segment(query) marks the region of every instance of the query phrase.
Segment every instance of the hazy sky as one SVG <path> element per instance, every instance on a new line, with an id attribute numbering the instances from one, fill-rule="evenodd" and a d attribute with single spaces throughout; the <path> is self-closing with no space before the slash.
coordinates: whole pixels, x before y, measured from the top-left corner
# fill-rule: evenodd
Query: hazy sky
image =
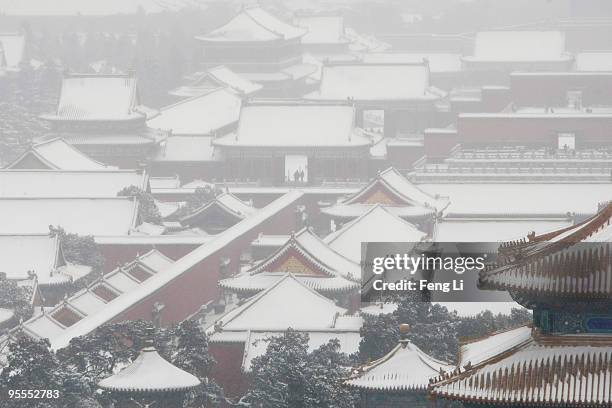
<path id="1" fill-rule="evenodd" d="M 206 0 L 0 0 L 0 13 L 11 15 L 74 15 L 78 13 L 89 15 L 102 15 L 120 13 L 134 13 L 140 5 L 148 12 L 158 12 L 167 9 L 173 10 L 188 5 L 207 3 Z"/>

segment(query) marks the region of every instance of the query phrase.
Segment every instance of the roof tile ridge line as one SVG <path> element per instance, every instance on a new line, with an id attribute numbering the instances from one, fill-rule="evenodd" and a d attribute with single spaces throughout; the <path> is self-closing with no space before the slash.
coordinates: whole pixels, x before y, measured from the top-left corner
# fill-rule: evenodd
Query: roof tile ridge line
<path id="1" fill-rule="evenodd" d="M 58 166 L 51 162 L 43 156 L 37 151 L 33 148 L 30 149 L 21 154 L 17 159 L 7 165 L 8 166 L 1 169 L 4 170 L 9 170 L 13 169 L 13 166 L 17 164 L 25 158 L 29 154 L 34 154 L 36 158 L 53 169 L 60 169 Z"/>
<path id="2" fill-rule="evenodd" d="M 50 138 L 49 142 L 54 141 L 62 141 L 60 142 L 66 145 L 72 150 L 82 156 L 92 161 L 93 162 L 97 163 L 106 168 L 112 167 L 105 163 L 99 161 L 86 154 L 79 150 L 71 144 L 65 141 L 63 137 L 59 136 L 56 137 L 51 139 Z M 33 146 L 34 147 L 37 145 Z"/>
<path id="3" fill-rule="evenodd" d="M 209 91 L 202 94 L 192 96 L 162 107 L 158 109 L 161 114 L 169 109 L 176 107 L 203 97 L 209 96 L 214 93 L 221 91 L 226 90 L 227 87 L 220 86 L 215 88 L 209 90 Z M 154 120 L 158 117 L 161 117 L 161 115 L 150 119 L 150 120 Z"/>
<path id="4" fill-rule="evenodd" d="M 402 348 L 401 342 L 397 342 L 399 343 L 390 351 L 383 356 L 369 363 L 364 364 L 357 367 L 363 369 L 363 373 L 369 372 L 371 370 L 377 367 L 393 358 Z"/>
<path id="5" fill-rule="evenodd" d="M 250 14 L 248 8 L 243 9 L 243 14 L 244 14 L 255 23 L 266 30 L 267 31 L 278 37 L 278 39 L 285 39 L 284 35 L 268 27 L 267 27 Z M 284 22 L 275 16 L 274 16 L 261 8 L 262 7 L 256 7 L 267 13 L 272 17 L 282 22 Z"/>
<path id="6" fill-rule="evenodd" d="M 418 185 L 409 180 L 407 177 L 394 167 L 390 167 L 390 168 L 386 170 L 390 170 L 394 172 L 399 176 L 406 181 L 414 188 L 418 191 L 427 196 L 430 197 L 436 201 L 439 201 L 440 198 L 449 198 L 447 197 L 443 197 L 437 198 L 434 196 L 418 187 Z M 447 208 L 450 204 L 450 200 L 447 200 L 447 204 L 444 208 L 439 211 L 441 211 Z M 405 196 L 404 195 L 398 192 L 401 196 Z M 415 200 L 411 199 L 409 199 L 413 201 Z M 384 172 L 380 174 L 382 175 Z"/>
<path id="7" fill-rule="evenodd" d="M 491 364 L 494 364 L 522 350 L 528 346 L 533 344 L 536 345 L 538 344 L 534 337 L 530 336 L 529 338 L 515 345 L 514 346 L 492 356 L 474 365 L 469 369 L 460 374 L 464 374 L 472 370 L 479 369 Z M 466 363 L 472 362 L 469 359 Z M 449 380 L 453 379 L 451 377 Z"/>
<path id="8" fill-rule="evenodd" d="M 175 262 L 173 259 L 167 256 L 156 248 L 152 248 L 152 249 L 136 258 L 136 261 L 141 265 L 147 267 L 147 268 L 153 270 L 142 263 L 142 259 L 143 259 L 150 256 L 154 254 L 156 254 L 173 263 Z M 160 271 L 155 271 L 155 273 L 159 272 Z"/>
<path id="9" fill-rule="evenodd" d="M 492 337 L 496 335 L 507 333 L 511 331 L 520 329 L 521 328 L 528 328 L 530 327 L 529 323 L 527 324 L 503 329 L 492 332 L 472 339 L 459 339 L 458 342 L 459 347 L 475 343 Z"/>
<path id="10" fill-rule="evenodd" d="M 329 244 L 327 243 L 320 237 L 313 232 L 308 229 L 308 227 L 304 227 L 307 229 L 311 236 L 312 236 L 321 244 L 326 247 L 329 251 L 338 256 L 349 262 L 358 266 L 360 265 L 356 262 L 350 259 L 344 255 L 329 246 Z"/>
<path id="11" fill-rule="evenodd" d="M 186 220 L 196 217 L 209 208 L 215 206 L 221 207 L 224 210 L 240 219 L 244 219 L 246 217 L 242 214 L 238 213 L 220 201 L 217 200 L 216 196 L 215 199 L 203 205 L 190 214 L 180 219 L 179 221 Z"/>
<path id="12" fill-rule="evenodd" d="M 316 265 L 320 265 L 327 270 L 326 272 L 333 277 L 341 277 L 346 278 L 325 263 L 321 261 L 308 251 L 304 247 L 296 238 L 306 231 L 310 232 L 305 226 L 296 234 L 292 236 L 278 249 L 271 255 L 256 266 L 245 272 L 251 276 L 264 272 L 263 268 L 264 268 L 271 263 L 276 261 L 290 249 L 293 247 L 309 261 Z"/>

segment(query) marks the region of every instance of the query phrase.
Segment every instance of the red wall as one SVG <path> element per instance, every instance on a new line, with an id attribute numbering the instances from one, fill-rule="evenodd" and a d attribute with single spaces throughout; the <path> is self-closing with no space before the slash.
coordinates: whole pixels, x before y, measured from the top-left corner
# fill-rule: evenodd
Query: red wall
<path id="1" fill-rule="evenodd" d="M 512 100 L 519 106 L 567 106 L 567 91 L 581 90 L 583 106 L 604 105 L 612 105 L 612 73 L 558 73 L 549 75 L 519 74 L 511 75 L 511 88 Z"/>
<path id="2" fill-rule="evenodd" d="M 226 395 L 231 396 L 241 396 L 248 390 L 248 384 L 246 376 L 242 372 L 242 363 L 244 351 L 244 343 L 213 343 L 209 345 L 209 351 L 216 361 L 216 363 L 212 371 L 212 376 L 216 383 L 221 385 Z"/>

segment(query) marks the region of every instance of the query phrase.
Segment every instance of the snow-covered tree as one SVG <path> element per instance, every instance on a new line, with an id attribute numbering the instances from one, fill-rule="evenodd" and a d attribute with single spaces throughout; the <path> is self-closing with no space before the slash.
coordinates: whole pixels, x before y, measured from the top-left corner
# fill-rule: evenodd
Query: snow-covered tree
<path id="1" fill-rule="evenodd" d="M 0 282 L 0 308 L 9 309 L 14 311 L 15 318 L 18 320 L 26 320 L 31 316 L 33 312 L 28 293 L 24 288 L 19 286 L 14 280 L 2 279 Z"/>
<path id="2" fill-rule="evenodd" d="M 118 194 L 118 196 L 135 197 L 138 202 L 138 211 L 141 221 L 154 224 L 161 224 L 162 218 L 152 195 L 138 187 L 132 185 L 121 190 Z"/>

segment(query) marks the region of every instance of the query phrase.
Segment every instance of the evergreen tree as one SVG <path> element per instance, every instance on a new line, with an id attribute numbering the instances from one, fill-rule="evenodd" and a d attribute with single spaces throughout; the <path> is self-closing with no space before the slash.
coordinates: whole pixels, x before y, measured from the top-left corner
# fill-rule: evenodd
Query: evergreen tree
<path id="1" fill-rule="evenodd" d="M 138 211 L 140 219 L 144 222 L 161 225 L 162 219 L 159 210 L 152 195 L 138 187 L 132 185 L 121 190 L 117 196 L 136 197 L 139 205 Z"/>
<path id="2" fill-rule="evenodd" d="M 49 226 L 51 236 L 58 235 L 61 248 L 64 258 L 67 262 L 83 265 L 91 266 L 93 272 L 97 273 L 101 272 L 105 261 L 103 256 L 93 237 L 94 236 L 82 236 L 72 233 L 68 233 L 60 226 Z"/>
<path id="3" fill-rule="evenodd" d="M 33 312 L 30 300 L 30 295 L 24 288 L 19 286 L 15 280 L 2 279 L 0 282 L 0 308 L 9 309 L 14 311 L 14 316 L 16 321 L 29 319 Z"/>

